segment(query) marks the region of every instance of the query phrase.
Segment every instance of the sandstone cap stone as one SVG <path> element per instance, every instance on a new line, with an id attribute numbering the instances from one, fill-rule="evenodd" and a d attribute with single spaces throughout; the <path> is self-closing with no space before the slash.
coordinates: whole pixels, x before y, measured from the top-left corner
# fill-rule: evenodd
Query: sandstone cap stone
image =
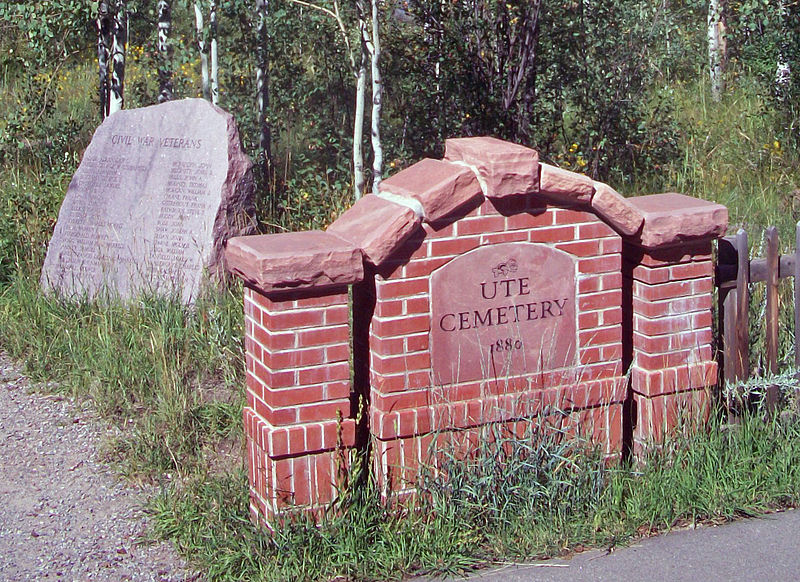
<path id="1" fill-rule="evenodd" d="M 627 236 L 632 236 L 638 232 L 644 221 L 644 217 L 639 209 L 608 185 L 600 182 L 594 182 L 595 193 L 591 201 L 591 208 L 620 233 Z"/>
<path id="2" fill-rule="evenodd" d="M 547 164 L 540 164 L 539 186 L 540 194 L 558 201 L 573 203 L 589 204 L 594 193 L 594 181 L 586 176 Z"/>
<path id="3" fill-rule="evenodd" d="M 270 292 L 303 288 L 317 288 L 354 283 L 362 280 L 364 275 L 362 253 L 356 246 L 331 233 L 316 230 L 311 231 L 240 237 L 229 239 L 226 250 L 227 267 L 232 273 L 265 292 Z"/>
<path id="4" fill-rule="evenodd" d="M 327 231 L 353 244 L 362 250 L 366 258 L 371 264 L 378 266 L 382 263 L 411 236 L 420 223 L 420 219 L 413 210 L 372 194 L 368 194 L 360 199 L 348 210 L 329 226 Z"/>
<path id="5" fill-rule="evenodd" d="M 482 190 L 475 174 L 468 168 L 441 160 L 425 159 L 384 180 L 381 184 L 382 192 L 414 198 L 419 201 L 423 208 L 425 221 L 431 223 L 436 222 L 453 213 L 461 207 L 482 197 Z"/>
<path id="6" fill-rule="evenodd" d="M 536 193 L 539 186 L 539 156 L 537 151 L 527 147 L 491 137 L 448 138 L 445 143 L 445 160 L 463 162 L 475 168 L 485 183 L 487 197 L 500 198 L 505 196 Z"/>
<path id="7" fill-rule="evenodd" d="M 644 216 L 644 225 L 640 234 L 638 243 L 643 247 L 652 248 L 678 244 L 684 241 L 701 238 L 718 238 L 724 234 L 728 223 L 728 209 L 723 205 L 677 193 L 664 193 L 630 198 L 626 199 Z"/>

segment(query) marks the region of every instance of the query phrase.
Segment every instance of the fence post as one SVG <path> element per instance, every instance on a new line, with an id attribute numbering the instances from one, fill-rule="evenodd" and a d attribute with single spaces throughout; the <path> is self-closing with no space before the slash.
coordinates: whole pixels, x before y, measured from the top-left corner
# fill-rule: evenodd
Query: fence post
<path id="1" fill-rule="evenodd" d="M 796 226 L 794 272 L 794 310 L 795 364 L 796 368 L 800 368 L 800 349 L 798 349 L 798 341 L 800 338 L 800 221 Z"/>
<path id="2" fill-rule="evenodd" d="M 779 269 L 779 242 L 777 229 L 774 225 L 766 230 L 767 248 L 767 270 L 766 293 L 766 328 L 767 370 L 768 374 L 776 374 L 778 370 L 777 362 L 778 354 L 778 291 Z"/>
<path id="3" fill-rule="evenodd" d="M 736 358 L 737 358 L 736 342 L 737 330 L 736 332 L 737 298 L 737 292 L 735 288 L 728 288 L 721 299 L 722 305 L 723 357 L 723 375 L 725 383 L 731 383 L 735 382 L 737 370 Z M 731 406 L 730 397 L 726 401 L 729 411 Z"/>
<path id="4" fill-rule="evenodd" d="M 737 303 L 735 327 L 736 331 L 735 354 L 735 379 L 745 382 L 750 376 L 749 361 L 749 297 L 750 265 L 747 232 L 740 228 L 736 236 L 736 246 L 738 264 L 736 286 L 736 295 Z"/>
<path id="5" fill-rule="evenodd" d="M 731 270 L 736 268 L 737 260 L 735 241 L 735 236 L 722 237 L 718 242 L 717 253 L 716 283 L 718 291 L 718 320 L 720 324 L 719 330 L 721 337 L 720 350 L 723 379 L 725 383 L 732 383 L 735 378 L 736 369 L 735 358 L 736 324 L 737 298 L 735 284 L 731 286 L 730 281 L 736 281 L 730 275 Z"/>

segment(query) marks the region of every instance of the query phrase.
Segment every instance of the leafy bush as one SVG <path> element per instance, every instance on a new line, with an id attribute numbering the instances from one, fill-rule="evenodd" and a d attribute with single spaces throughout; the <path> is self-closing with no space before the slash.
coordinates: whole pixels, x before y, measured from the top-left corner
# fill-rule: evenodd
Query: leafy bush
<path id="1" fill-rule="evenodd" d="M 44 2 L 32 2 L 25 0 L 0 2 L 0 22 L 3 26 L 3 34 L 0 41 L 0 52 L 7 54 L 10 49 L 14 59 L 31 72 L 42 67 L 48 68 L 69 55 L 82 52 L 93 44 L 94 8 L 93 3 L 77 0 L 51 0 Z"/>

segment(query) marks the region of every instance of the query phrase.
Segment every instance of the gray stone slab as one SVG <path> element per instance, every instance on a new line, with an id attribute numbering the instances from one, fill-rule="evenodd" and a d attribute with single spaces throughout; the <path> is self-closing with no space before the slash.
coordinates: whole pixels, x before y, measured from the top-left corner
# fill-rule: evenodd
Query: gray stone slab
<path id="1" fill-rule="evenodd" d="M 230 237 L 251 233 L 254 229 L 252 163 L 243 151 L 233 116 L 201 99 L 189 99 L 138 109 L 120 111 L 108 117 L 97 130 L 67 190 L 41 274 L 42 287 L 70 298 L 118 297 L 126 301 L 142 293 L 179 294 L 186 303 L 195 299 L 207 277 L 220 273 L 224 242 Z"/>

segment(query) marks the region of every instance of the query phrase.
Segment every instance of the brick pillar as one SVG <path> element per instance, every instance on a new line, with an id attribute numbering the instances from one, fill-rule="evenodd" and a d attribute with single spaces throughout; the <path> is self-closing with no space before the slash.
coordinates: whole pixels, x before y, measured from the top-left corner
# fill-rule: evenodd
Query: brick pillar
<path id="1" fill-rule="evenodd" d="M 347 286 L 325 290 L 325 294 L 269 296 L 253 288 L 245 288 L 244 301 L 246 320 L 245 348 L 247 391 L 247 407 L 244 413 L 248 451 L 250 451 L 251 511 L 255 515 L 270 516 L 289 506 L 319 507 L 331 501 L 335 493 L 336 475 L 344 459 L 337 457 L 337 448 L 353 445 L 354 421 L 350 418 L 350 338 L 348 292 Z"/>
<path id="2" fill-rule="evenodd" d="M 665 250 L 630 252 L 627 256 L 639 260 L 630 265 L 633 305 L 633 364 L 631 368 L 631 384 L 638 414 L 634 431 L 634 445 L 640 448 L 647 440 L 662 440 L 665 431 L 682 421 L 690 421 L 706 414 L 708 406 L 707 388 L 717 383 L 717 366 L 712 353 L 711 301 L 714 268 L 711 258 L 711 240 Z M 680 414 L 688 415 L 681 420 Z"/>
<path id="3" fill-rule="evenodd" d="M 634 445 L 640 448 L 648 439 L 661 441 L 665 432 L 682 420 L 692 420 L 694 415 L 705 415 L 708 403 L 707 388 L 715 384 L 717 369 L 712 350 L 712 318 L 713 264 L 711 258 L 711 239 L 692 244 L 653 252 L 629 247 L 626 257 L 634 260 L 627 266 L 631 276 L 633 313 L 632 330 L 633 364 L 631 368 L 631 384 L 638 414 L 635 420 Z M 687 418 L 678 418 L 685 413 Z"/>
<path id="4" fill-rule="evenodd" d="M 231 271 L 244 280 L 245 342 L 247 405 L 244 411 L 244 427 L 247 443 L 252 519 L 259 522 L 293 509 L 315 512 L 322 509 L 335 497 L 338 472 L 347 468 L 347 449 L 354 445 L 355 425 L 351 403 L 351 360 L 349 286 L 364 278 L 361 251 L 331 233 L 312 232 L 235 238 L 229 241 L 226 256 Z"/>
<path id="5" fill-rule="evenodd" d="M 644 217 L 644 226 L 638 236 L 626 239 L 623 248 L 623 270 L 624 348 L 626 363 L 630 365 L 629 421 L 633 431 L 628 437 L 635 453 L 641 452 L 648 443 L 661 441 L 668 432 L 686 423 L 694 423 L 707 417 L 710 402 L 708 390 L 716 384 L 717 368 L 712 349 L 713 240 L 723 234 L 727 225 L 727 210 L 724 206 L 678 194 L 659 194 L 627 199 Z"/>

